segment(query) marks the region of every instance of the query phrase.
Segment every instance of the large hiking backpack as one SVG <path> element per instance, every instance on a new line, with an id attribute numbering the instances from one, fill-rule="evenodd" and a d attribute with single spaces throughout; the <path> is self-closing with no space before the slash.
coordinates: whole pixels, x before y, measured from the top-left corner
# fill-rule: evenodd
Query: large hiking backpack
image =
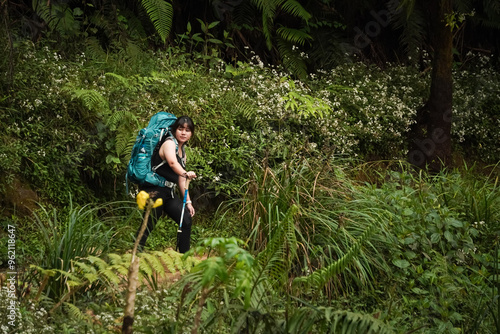
<path id="1" fill-rule="evenodd" d="M 177 119 L 175 115 L 167 112 L 158 112 L 151 118 L 147 127 L 140 130 L 132 150 L 131 157 L 128 164 L 126 176 L 127 190 L 128 193 L 128 181 L 139 185 L 148 184 L 155 186 L 170 186 L 170 182 L 153 171 L 160 166 L 151 166 L 151 158 L 156 147 L 159 142 L 169 136 L 172 136 L 171 127 Z"/>

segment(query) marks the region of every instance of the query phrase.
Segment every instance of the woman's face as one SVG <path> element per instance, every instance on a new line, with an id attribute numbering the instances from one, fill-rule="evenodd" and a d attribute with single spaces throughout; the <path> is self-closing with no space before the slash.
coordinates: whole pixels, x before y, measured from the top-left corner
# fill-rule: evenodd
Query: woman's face
<path id="1" fill-rule="evenodd" d="M 184 143 L 188 141 L 191 137 L 192 136 L 192 132 L 190 128 L 188 127 L 187 123 L 183 123 L 185 124 L 182 124 L 176 129 L 175 136 L 178 141 L 179 142 Z"/>

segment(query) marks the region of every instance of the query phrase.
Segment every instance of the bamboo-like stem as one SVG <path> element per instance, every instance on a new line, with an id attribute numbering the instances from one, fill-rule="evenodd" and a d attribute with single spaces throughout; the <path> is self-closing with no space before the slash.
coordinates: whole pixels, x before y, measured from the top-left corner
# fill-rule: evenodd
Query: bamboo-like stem
<path id="1" fill-rule="evenodd" d="M 198 304 L 198 308 L 194 319 L 194 325 L 192 329 L 191 334 L 197 334 L 200 326 L 202 311 L 203 311 L 203 307 L 209 294 L 213 291 L 215 290 L 216 286 L 213 287 L 209 289 L 205 288 L 203 288 Z"/>
<path id="2" fill-rule="evenodd" d="M 71 289 L 65 294 L 61 300 L 50 309 L 48 313 L 50 315 L 52 315 L 55 310 L 59 307 L 67 300 L 73 295 L 82 287 L 88 283 L 88 281 L 85 282 L 78 286 L 73 289 Z"/>
<path id="3" fill-rule="evenodd" d="M 136 256 L 138 245 L 143 235 L 146 228 L 149 215 L 154 203 L 150 198 L 148 201 L 142 225 L 136 239 L 132 252 L 131 265 L 130 263 L 128 274 L 128 283 L 126 300 L 126 304 L 124 312 L 124 317 L 122 327 L 122 334 L 129 334 L 133 333 L 134 312 L 136 293 L 138 283 L 139 261 L 139 257 Z"/>

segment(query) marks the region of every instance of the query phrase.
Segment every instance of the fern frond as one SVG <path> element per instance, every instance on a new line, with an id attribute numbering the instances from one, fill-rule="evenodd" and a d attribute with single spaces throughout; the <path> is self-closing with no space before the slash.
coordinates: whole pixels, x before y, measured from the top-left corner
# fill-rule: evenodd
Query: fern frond
<path id="1" fill-rule="evenodd" d="M 78 274 L 68 271 L 57 269 L 54 270 L 63 276 L 67 279 L 65 283 L 71 286 L 77 286 L 83 283 L 82 282 L 82 281 Z"/>
<path id="2" fill-rule="evenodd" d="M 92 283 L 98 279 L 99 277 L 96 268 L 79 261 L 74 261 L 74 265 L 79 267 L 81 271 L 81 275 L 90 283 Z"/>
<path id="3" fill-rule="evenodd" d="M 307 77 L 307 66 L 304 60 L 300 58 L 298 54 L 292 50 L 293 45 L 282 38 L 278 38 L 278 48 L 284 67 L 294 75 L 300 78 L 304 78 Z"/>
<path id="4" fill-rule="evenodd" d="M 189 271 L 202 261 L 194 257 L 189 257 L 185 259 L 184 259 L 182 263 L 182 268 L 181 272 L 183 273 L 187 271 Z"/>
<path id="5" fill-rule="evenodd" d="M 127 39 L 125 48 L 123 50 L 125 53 L 124 59 L 139 59 L 143 53 L 143 48 L 133 40 L 128 40 Z"/>
<path id="6" fill-rule="evenodd" d="M 142 5 L 148 15 L 163 43 L 165 43 L 167 38 L 170 33 L 171 28 L 173 19 L 173 9 L 171 3 L 163 0 L 141 0 Z"/>
<path id="7" fill-rule="evenodd" d="M 233 15 L 234 21 L 237 25 L 242 26 L 253 27 L 254 25 L 253 19 L 257 16 L 260 9 L 256 4 L 256 1 L 251 2 L 249 1 L 242 1 L 234 8 Z"/>
<path id="8" fill-rule="evenodd" d="M 152 254 L 146 253 L 141 253 L 140 256 L 142 262 L 147 262 L 150 268 L 152 269 L 153 273 L 155 273 L 162 277 L 165 275 L 165 269 L 162 263 L 158 257 Z"/>
<path id="9" fill-rule="evenodd" d="M 292 205 L 284 215 L 283 219 L 277 219 L 277 223 L 275 228 L 271 230 L 272 237 L 267 244 L 266 249 L 257 256 L 257 260 L 262 268 L 263 272 L 267 272 L 267 276 L 271 277 L 274 281 L 279 282 L 286 280 L 291 263 L 296 259 L 298 245 L 295 230 L 294 217 L 298 210 L 297 205 Z M 278 216 L 279 214 L 279 210 L 276 206 L 275 210 Z"/>
<path id="10" fill-rule="evenodd" d="M 283 0 L 279 2 L 283 4 L 281 4 L 281 9 L 285 12 L 286 12 L 301 19 L 306 21 L 310 19 L 312 16 L 298 1 L 292 0 Z"/>
<path id="11" fill-rule="evenodd" d="M 90 266 L 84 263 L 79 261 L 75 261 L 74 264 L 75 265 L 79 267 L 84 273 L 96 274 L 97 272 L 97 270 L 92 266 Z"/>
<path id="12" fill-rule="evenodd" d="M 374 228 L 372 224 L 366 230 L 352 246 L 349 250 L 336 261 L 324 268 L 317 270 L 308 276 L 302 277 L 298 277 L 293 280 L 293 286 L 301 285 L 301 284 L 308 288 L 313 286 L 317 288 L 321 288 L 331 279 L 345 270 L 352 262 L 354 258 L 359 252 L 362 246 L 370 236 Z"/>
<path id="13" fill-rule="evenodd" d="M 115 80 L 123 85 L 124 87 L 128 89 L 132 87 L 132 86 L 129 81 L 130 80 L 118 74 L 110 72 L 106 72 L 108 73 L 105 73 L 105 76 Z"/>
<path id="14" fill-rule="evenodd" d="M 83 313 L 81 311 L 78 307 L 71 303 L 65 302 L 63 304 L 64 310 L 69 314 L 70 318 L 76 319 L 80 321 L 87 321 L 89 320 L 87 316 Z"/>
<path id="15" fill-rule="evenodd" d="M 84 89 L 75 89 L 67 88 L 70 92 L 74 98 L 79 99 L 88 110 L 99 111 L 108 111 L 109 107 L 108 102 L 101 94 L 94 90 Z"/>
<path id="16" fill-rule="evenodd" d="M 147 34 L 141 21 L 135 14 L 130 11 L 127 11 L 127 19 L 128 31 L 131 37 L 135 40 L 144 40 L 147 38 Z"/>
<path id="17" fill-rule="evenodd" d="M 393 329 L 382 321 L 373 317 L 372 315 L 338 310 L 330 307 L 303 307 L 294 310 L 289 319 L 288 327 L 290 332 L 313 333 L 355 333 L 390 334 L 394 333 Z"/>
<path id="18" fill-rule="evenodd" d="M 122 122 L 127 120 L 128 119 L 132 119 L 137 120 L 136 116 L 134 114 L 127 110 L 114 110 L 109 116 L 106 121 L 106 126 L 113 129 L 117 128 Z"/>
<path id="19" fill-rule="evenodd" d="M 107 268 L 108 266 L 108 264 L 102 259 L 96 256 L 94 256 L 90 255 L 92 256 L 87 256 L 87 258 L 85 258 L 89 260 L 89 262 L 95 265 L 100 269 L 98 270 L 103 270 Z"/>
<path id="20" fill-rule="evenodd" d="M 127 267 L 128 268 L 131 262 L 132 257 L 131 253 L 126 253 L 122 255 L 122 259 L 125 264 Z"/>
<path id="21" fill-rule="evenodd" d="M 272 50 L 272 34 L 273 22 L 275 17 L 278 4 L 278 1 L 274 0 L 269 1 L 267 0 L 253 0 L 252 2 L 261 10 L 262 16 L 262 24 L 263 28 L 262 31 L 264 35 L 268 49 Z"/>
<path id="22" fill-rule="evenodd" d="M 128 273 L 128 269 L 129 263 L 128 264 L 124 263 L 120 264 L 117 264 L 112 266 L 112 269 L 124 277 L 127 277 Z"/>
<path id="23" fill-rule="evenodd" d="M 339 332 L 346 333 L 366 333 L 389 334 L 395 333 L 394 332 L 391 327 L 370 315 L 345 311 L 335 311 L 329 316 L 333 318 L 330 322 L 330 332 L 333 333 Z M 320 310 L 325 310 L 324 308 L 320 308 Z"/>
<path id="24" fill-rule="evenodd" d="M 405 48 L 406 53 L 416 60 L 416 55 L 415 53 L 423 43 L 425 38 L 426 28 L 427 21 L 422 10 L 415 6 L 414 0 L 408 0 L 400 4 L 393 2 L 389 2 L 388 7 L 390 11 L 395 14 L 392 17 L 392 25 L 397 29 L 402 29 L 403 31 L 400 38 L 401 43 Z"/>
<path id="25" fill-rule="evenodd" d="M 105 269 L 99 271 L 99 273 L 101 277 L 105 277 L 107 280 L 108 281 L 116 285 L 120 283 L 121 282 L 121 278 L 115 273 L 115 268 L 117 267 L 109 267 Z"/>
<path id="26" fill-rule="evenodd" d="M 176 78 L 180 78 L 186 75 L 191 75 L 195 76 L 197 75 L 195 71 L 191 69 L 189 70 L 183 70 L 179 69 L 170 72 L 171 75 Z"/>
<path id="27" fill-rule="evenodd" d="M 152 276 L 154 271 L 150 264 L 146 261 L 140 261 L 139 264 L 139 273 L 140 271 L 143 275 L 144 277 L 144 273 L 147 276 Z"/>
<path id="28" fill-rule="evenodd" d="M 98 39 L 94 37 L 87 37 L 84 42 L 86 47 L 86 53 L 90 58 L 100 60 L 106 59 L 106 53 L 101 46 L 101 45 Z"/>
<path id="29" fill-rule="evenodd" d="M 261 128 L 264 124 L 264 122 L 262 118 L 257 118 L 255 115 L 257 111 L 254 105 L 248 103 L 244 101 L 241 101 L 235 104 L 236 108 L 236 109 L 246 120 L 250 121 L 253 127 L 256 128 Z"/>
<path id="30" fill-rule="evenodd" d="M 169 271 L 173 273 L 177 271 L 182 268 L 182 262 L 181 257 L 171 253 L 169 250 L 162 252 L 156 251 L 152 253 L 154 255 L 160 258 L 163 262 L 163 263 Z"/>
<path id="31" fill-rule="evenodd" d="M 121 265 L 123 264 L 123 260 L 121 256 L 117 254 L 113 253 L 112 253 L 107 254 L 107 255 L 109 259 L 109 263 L 112 265 Z"/>
<path id="32" fill-rule="evenodd" d="M 117 135 L 116 136 L 116 151 L 118 155 L 118 156 L 129 157 L 131 153 L 133 146 L 135 142 L 135 139 L 132 135 L 131 137 L 129 131 L 124 130 L 126 131 L 119 131 Z"/>
<path id="33" fill-rule="evenodd" d="M 312 40 L 312 38 L 309 34 L 304 31 L 299 29 L 295 29 L 282 26 L 281 27 L 277 29 L 277 34 L 286 41 L 295 45 L 297 44 L 300 45 L 304 45 L 307 40 Z"/>

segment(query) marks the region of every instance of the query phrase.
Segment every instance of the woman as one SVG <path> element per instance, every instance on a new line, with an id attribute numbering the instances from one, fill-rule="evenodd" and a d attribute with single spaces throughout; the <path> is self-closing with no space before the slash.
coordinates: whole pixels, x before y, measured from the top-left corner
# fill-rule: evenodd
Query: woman
<path id="1" fill-rule="evenodd" d="M 163 161 L 167 161 L 156 169 L 156 173 L 162 176 L 171 182 L 171 186 L 159 186 L 143 185 L 140 190 L 148 192 L 153 200 L 161 197 L 163 201 L 163 205 L 152 210 L 148 220 L 147 227 L 139 243 L 140 249 L 143 249 L 149 234 L 153 229 L 158 219 L 165 213 L 179 225 L 181 216 L 183 203 L 183 199 L 178 197 L 175 193 L 174 188 L 177 183 L 182 197 L 185 192 L 185 183 L 187 178 L 192 179 L 197 177 L 194 171 L 186 171 L 186 162 L 185 145 L 193 135 L 195 126 L 192 120 L 188 116 L 183 116 L 178 118 L 172 126 L 172 132 L 173 136 L 167 137 L 165 141 L 160 143 L 153 153 L 151 166 L 159 166 Z M 195 213 L 188 193 L 186 201 L 186 206 L 182 224 L 182 231 L 178 236 L 178 246 L 179 252 L 184 253 L 190 249 L 190 240 L 192 217 Z"/>

